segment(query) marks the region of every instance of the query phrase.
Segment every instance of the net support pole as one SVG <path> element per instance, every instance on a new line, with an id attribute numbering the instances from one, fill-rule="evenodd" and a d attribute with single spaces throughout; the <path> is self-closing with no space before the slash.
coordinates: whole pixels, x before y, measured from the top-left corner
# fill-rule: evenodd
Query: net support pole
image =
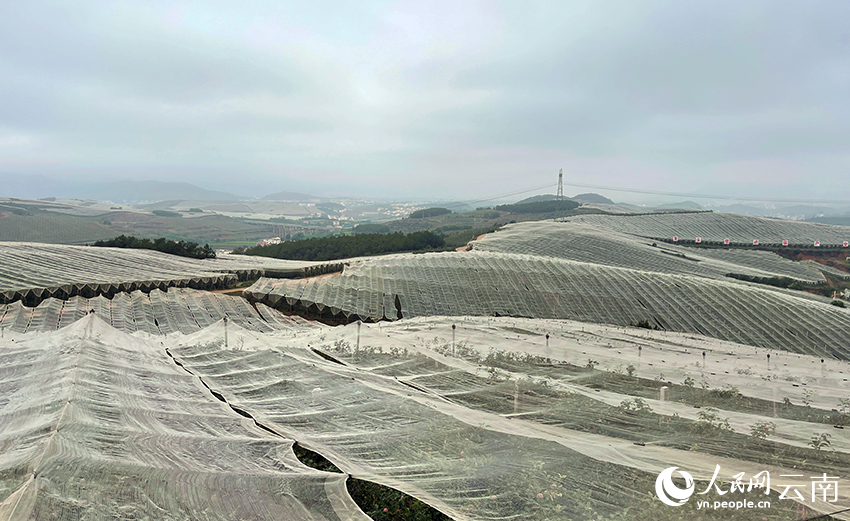
<path id="1" fill-rule="evenodd" d="M 778 395 L 777 391 L 776 384 L 774 384 L 773 389 L 773 416 L 776 417 L 778 416 L 777 411 L 777 403 Z"/>
<path id="2" fill-rule="evenodd" d="M 359 352 L 360 340 L 360 334 L 361 322 L 362 321 L 358 320 L 357 325 L 357 333 L 356 348 L 356 352 Z"/>
<path id="3" fill-rule="evenodd" d="M 452 323 L 452 357 L 456 356 L 455 349 L 455 341 L 456 325 Z"/>
<path id="4" fill-rule="evenodd" d="M 225 347 L 228 348 L 228 343 L 227 324 L 228 320 L 226 316 L 223 318 L 224 328 L 224 335 Z"/>

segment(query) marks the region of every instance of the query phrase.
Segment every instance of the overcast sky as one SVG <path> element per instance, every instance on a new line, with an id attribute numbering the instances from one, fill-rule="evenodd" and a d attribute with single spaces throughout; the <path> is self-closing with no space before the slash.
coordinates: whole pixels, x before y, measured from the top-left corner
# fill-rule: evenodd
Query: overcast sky
<path id="1" fill-rule="evenodd" d="M 456 198 L 493 195 L 556 184 L 558 168 L 564 167 L 566 182 L 671 191 L 802 198 L 850 198 L 850 2 L 559 1 L 550 3 L 453 1 L 443 2 L 93 2 L 77 0 L 65 3 L 12 1 L 0 5 L 0 172 L 83 180 L 120 179 L 181 180 L 253 197 L 280 190 L 368 196 Z M 566 187 L 567 194 L 595 191 L 626 201 L 626 194 Z"/>

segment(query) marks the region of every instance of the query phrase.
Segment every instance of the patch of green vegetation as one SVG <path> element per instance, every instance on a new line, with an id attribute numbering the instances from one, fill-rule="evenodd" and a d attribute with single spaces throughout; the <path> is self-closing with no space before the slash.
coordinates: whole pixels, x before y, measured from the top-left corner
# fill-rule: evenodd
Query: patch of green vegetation
<path id="1" fill-rule="evenodd" d="M 353 230 L 354 234 L 381 234 L 390 233 L 391 229 L 385 224 L 377 224 L 366 223 L 355 226 Z"/>
<path id="2" fill-rule="evenodd" d="M 203 248 L 194 242 L 182 241 L 171 241 L 164 238 L 159 238 L 152 241 L 148 239 L 141 239 L 130 236 L 122 235 L 110 240 L 106 240 L 96 241 L 93 246 L 98 247 L 110 247 L 153 250 L 179 256 L 200 259 L 213 258 L 217 257 L 215 252 L 207 243 Z"/>
<path id="3" fill-rule="evenodd" d="M 417 499 L 397 490 L 371 482 L 350 477 L 346 481 L 347 489 L 352 498 L 362 510 L 374 520 L 402 519 L 420 521 L 452 521 L 449 517 Z M 291 446 L 294 453 L 301 463 L 317 470 L 334 473 L 343 473 L 340 469 L 320 454 L 305 448 L 296 443 Z"/>
<path id="4" fill-rule="evenodd" d="M 283 217 L 275 217 L 268 219 L 269 222 L 285 224 L 296 225 L 303 225 L 303 219 L 290 219 Z"/>
<path id="5" fill-rule="evenodd" d="M 497 225 L 489 227 L 465 230 L 452 233 L 445 235 L 445 246 L 453 249 L 464 246 L 481 235 L 485 234 L 492 233 L 499 229 L 502 226 Z"/>
<path id="6" fill-rule="evenodd" d="M 165 210 L 153 210 L 151 214 L 162 217 L 182 217 L 182 213 L 173 211 Z"/>
<path id="7" fill-rule="evenodd" d="M 658 399 L 661 386 L 668 387 L 666 400 L 701 407 L 712 407 L 746 413 L 776 416 L 784 419 L 834 425 L 850 425 L 850 405 L 845 406 L 843 412 L 839 412 L 842 406 L 839 402 L 837 411 L 829 411 L 804 405 L 794 405 L 788 398 L 781 403 L 742 395 L 736 387 L 726 387 L 712 390 L 704 385 L 696 386 L 697 382 L 688 375 L 682 385 L 667 381 L 646 379 L 613 372 L 605 372 L 599 371 L 575 380 L 574 383 L 590 388 L 628 394 L 634 396 Z"/>
<path id="8" fill-rule="evenodd" d="M 767 277 L 760 277 L 740 274 L 728 273 L 727 277 L 749 282 L 783 288 L 799 290 L 807 289 L 811 286 L 806 286 L 796 279 L 781 276 Z"/>
<path id="9" fill-rule="evenodd" d="M 326 213 L 337 213 L 345 209 L 344 205 L 338 203 L 328 202 L 323 203 L 317 203 L 316 208 Z"/>
<path id="10" fill-rule="evenodd" d="M 283 242 L 278 244 L 249 248 L 244 251 L 244 255 L 252 255 L 295 260 L 324 261 L 389 253 L 408 252 L 435 251 L 445 247 L 445 239 L 433 233 L 424 231 L 405 235 L 401 233 L 383 234 L 367 234 L 337 237 L 313 238 L 304 240 Z"/>
<path id="11" fill-rule="evenodd" d="M 24 216 L 29 216 L 33 215 L 24 205 L 6 204 L 0 204 L 0 212 L 10 212 L 15 215 Z"/>
<path id="12" fill-rule="evenodd" d="M 636 323 L 630 323 L 629 326 L 653 330 L 661 330 L 662 328 L 656 325 L 652 325 L 648 320 L 644 319 Z"/>
<path id="13" fill-rule="evenodd" d="M 425 209 L 417 210 L 411 213 L 408 217 L 412 219 L 418 219 L 430 217 L 434 217 L 438 216 L 452 213 L 450 209 L 436 207 L 434 208 L 429 208 Z"/>
<path id="14" fill-rule="evenodd" d="M 513 213 L 523 214 L 534 213 L 553 213 L 568 212 L 574 210 L 580 206 L 577 202 L 567 199 L 555 200 L 534 202 L 502 205 L 496 206 L 494 210 L 507 211 Z"/>
<path id="15" fill-rule="evenodd" d="M 501 212 L 495 211 L 491 209 L 483 209 L 479 208 L 472 212 L 466 212 L 470 215 L 474 217 L 486 219 L 497 219 L 501 217 Z"/>

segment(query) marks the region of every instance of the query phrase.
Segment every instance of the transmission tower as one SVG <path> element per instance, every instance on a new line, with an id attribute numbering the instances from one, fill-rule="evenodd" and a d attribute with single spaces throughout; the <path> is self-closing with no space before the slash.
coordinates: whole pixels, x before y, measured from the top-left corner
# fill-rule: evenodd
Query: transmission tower
<path id="1" fill-rule="evenodd" d="M 564 198 L 563 189 L 563 168 L 559 169 L 559 174 L 557 192 L 557 197 L 558 199 L 562 199 Z"/>

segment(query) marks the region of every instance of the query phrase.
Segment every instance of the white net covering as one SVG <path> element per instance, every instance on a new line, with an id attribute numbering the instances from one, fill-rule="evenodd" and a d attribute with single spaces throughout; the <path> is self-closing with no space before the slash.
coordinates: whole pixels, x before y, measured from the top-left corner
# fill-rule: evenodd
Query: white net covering
<path id="1" fill-rule="evenodd" d="M 754 348 L 685 335 L 556 321 L 514 319 L 432 318 L 373 325 L 295 329 L 264 333 L 231 327 L 226 347 L 222 322 L 193 333 L 144 338 L 115 331 L 95 314 L 52 333 L 11 333 L 0 341 L 0 511 L 2 519 L 366 519 L 345 488 L 346 475 L 392 487 L 422 500 L 456 520 L 561 519 L 680 519 L 697 515 L 694 502 L 678 510 L 649 499 L 658 472 L 673 465 L 686 466 L 704 487 L 718 463 L 725 469 L 724 480 L 735 472 L 771 471 L 774 507 L 757 514 L 772 521 L 799 519 L 800 502 L 778 501 L 782 474 L 830 472 L 840 487 L 850 487 L 850 440 L 835 429 L 829 454 L 806 446 L 811 434 L 831 429 L 836 417 L 827 409 L 842 393 L 848 363 L 830 361 L 822 367 L 811 357 L 784 354 L 769 367 L 757 367 L 761 354 Z M 292 440 L 329 458 L 344 474 L 314 471 L 299 463 L 291 451 Z M 774 422 L 776 442 L 748 436 L 749 425 L 761 420 Z M 692 406 L 698 401 L 729 422 L 729 428 L 707 423 Z M 833 511 L 850 506 L 846 496 L 834 503 L 804 501 L 808 512 Z M 801 393 L 786 377 L 813 390 L 809 406 L 799 405 Z M 705 380 L 707 389 L 675 383 L 688 374 Z M 778 406 L 768 399 L 776 390 L 799 404 Z M 699 512 L 702 519 L 729 519 L 729 512 Z M 609 371 L 627 362 L 638 366 L 631 375 Z M 744 394 L 711 394 L 732 384 Z M 379 506 L 370 515 L 377 519 L 394 519 Z M 670 386 L 667 401 L 657 400 L 661 383 Z M 621 405 L 637 397 L 643 397 L 644 408 Z M 607 372 L 582 365 L 591 357 Z"/>
<path id="2" fill-rule="evenodd" d="M 261 280 L 244 292 L 248 298 L 285 311 L 299 310 L 326 318 L 375 320 L 437 315 L 505 316 L 567 319 L 624 326 L 641 323 L 671 331 L 689 332 L 750 345 L 845 359 L 850 341 L 850 312 L 823 302 L 741 284 L 692 276 L 670 275 L 524 255 L 473 252 L 463 254 L 449 253 L 381 257 L 351 264 L 338 276 L 301 280 Z"/>
<path id="3" fill-rule="evenodd" d="M 569 217 L 564 221 L 600 226 L 614 231 L 648 238 L 669 239 L 675 237 L 692 242 L 698 236 L 705 242 L 721 243 L 727 238 L 734 244 L 751 245 L 756 239 L 762 244 L 781 245 L 783 240 L 788 240 L 790 245 L 808 247 L 813 246 L 815 241 L 820 241 L 823 246 L 840 246 L 845 241 L 850 241 L 850 227 L 755 217 L 736 214 L 707 212 L 693 213 L 656 213 L 637 215 L 604 215 L 598 214 Z"/>
<path id="4" fill-rule="evenodd" d="M 52 331 L 66 326 L 91 313 L 118 329 L 127 333 L 142 332 L 155 335 L 175 333 L 192 333 L 226 318 L 244 329 L 261 332 L 267 332 L 278 329 L 318 327 L 316 323 L 294 316 L 286 316 L 262 304 L 252 306 L 244 298 L 182 288 L 171 288 L 167 291 L 154 290 L 146 294 L 136 290 L 133 294 L 119 293 L 110 300 L 102 296 L 91 298 L 73 297 L 65 301 L 52 298 L 43 301 L 36 307 L 26 307 L 19 301 L 0 306 L 0 329 L 18 332 L 37 332 Z"/>
<path id="5" fill-rule="evenodd" d="M 231 255 L 225 255 L 215 259 L 190 259 L 153 251 L 115 248 L 101 248 L 33 243 L 0 242 L 0 304 L 22 299 L 39 301 L 49 297 L 66 298 L 77 295 L 87 297 L 103 294 L 111 296 L 119 292 L 139 290 L 164 289 L 171 286 L 186 286 L 202 289 L 209 289 L 258 276 L 269 270 L 294 272 L 317 263 Z"/>
<path id="6" fill-rule="evenodd" d="M 795 262 L 768 251 L 737 249 L 716 249 L 684 247 L 617 232 L 603 226 L 569 222 L 542 221 L 511 224 L 472 243 L 474 249 L 480 251 L 536 255 L 639 270 L 675 274 L 684 274 L 712 278 L 723 278 L 730 273 L 761 277 L 787 277 L 810 283 L 826 283 L 822 271 L 836 272 L 831 268 L 811 262 Z M 838 272 L 844 277 L 850 277 L 850 273 Z"/>
<path id="7" fill-rule="evenodd" d="M 0 519 L 75 520 L 116 519 L 223 520 L 246 519 L 367 520 L 347 495 L 343 475 L 317 471 L 301 465 L 291 450 L 292 440 L 266 432 L 212 397 L 199 380 L 172 362 L 160 341 L 149 341 L 118 332 L 92 314 L 61 331 L 0 342 Z"/>

